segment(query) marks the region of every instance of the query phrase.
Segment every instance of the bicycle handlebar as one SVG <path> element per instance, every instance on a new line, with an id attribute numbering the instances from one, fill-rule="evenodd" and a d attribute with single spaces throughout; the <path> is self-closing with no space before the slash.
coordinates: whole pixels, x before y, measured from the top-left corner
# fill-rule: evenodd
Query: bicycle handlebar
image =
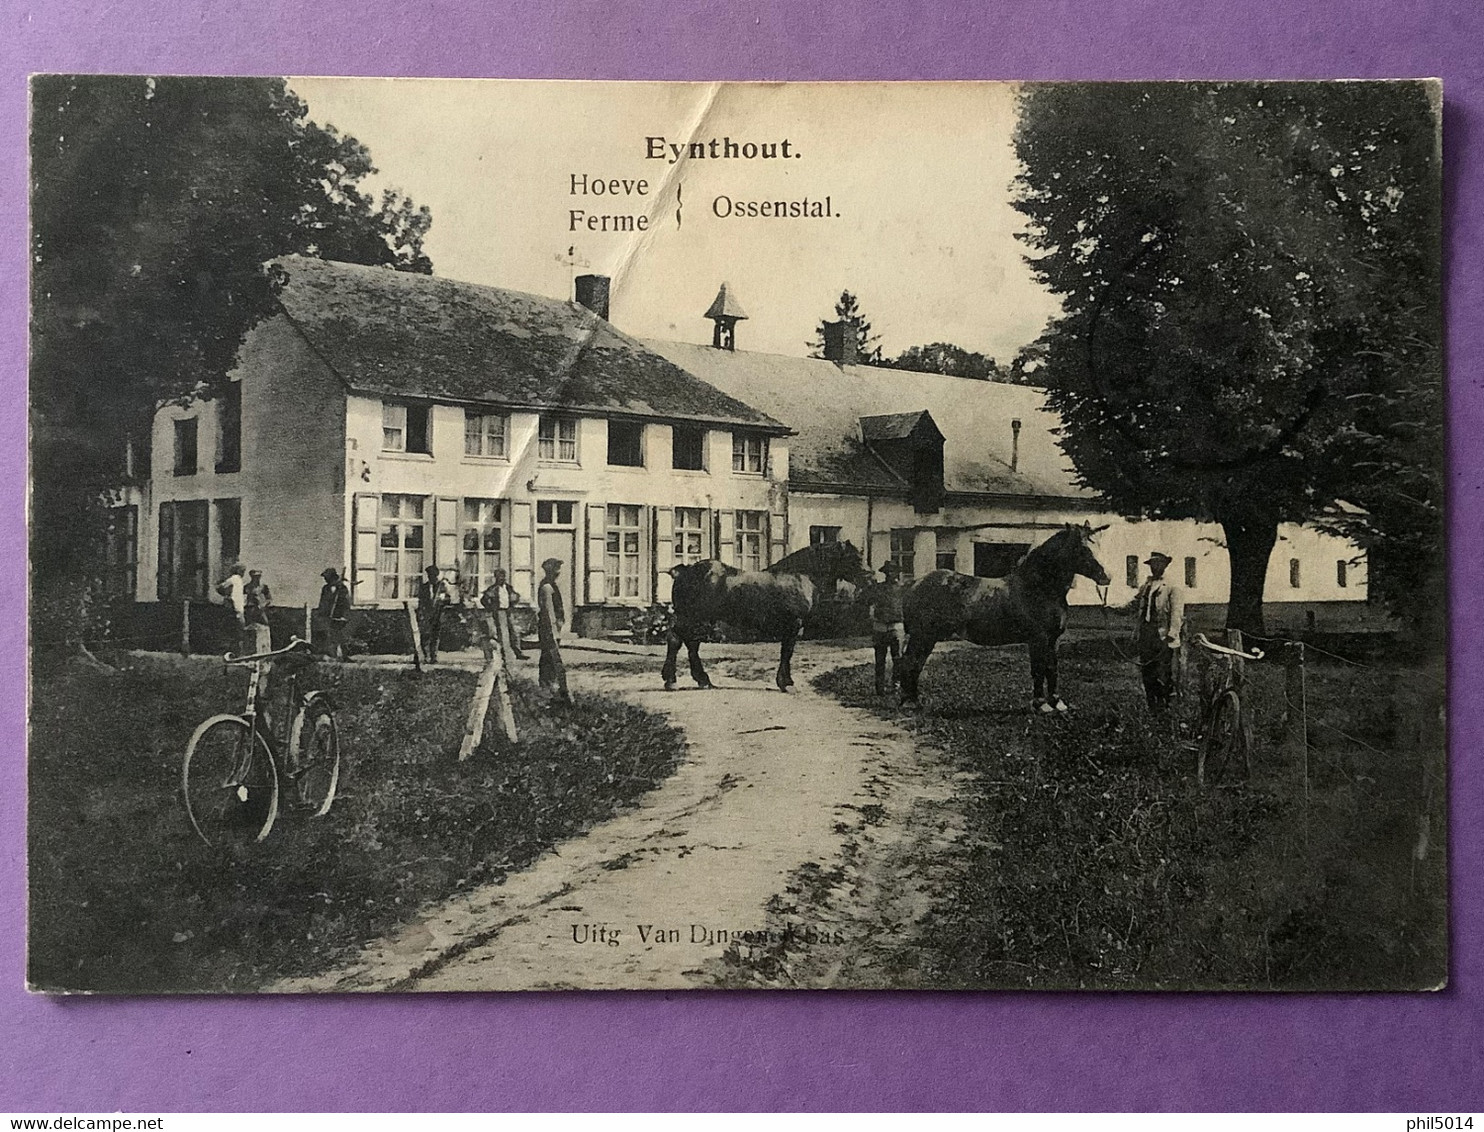
<path id="1" fill-rule="evenodd" d="M 310 643 L 292 635 L 289 642 L 284 648 L 260 654 L 245 656 L 237 656 L 229 652 L 222 657 L 225 664 L 246 664 L 281 656 L 294 652 L 303 651 L 310 648 Z"/>
<path id="2" fill-rule="evenodd" d="M 1203 633 L 1197 635 L 1196 642 L 1212 652 L 1234 656 L 1247 660 L 1260 660 L 1266 655 L 1263 651 L 1254 647 L 1250 652 L 1243 652 L 1213 643 Z"/>

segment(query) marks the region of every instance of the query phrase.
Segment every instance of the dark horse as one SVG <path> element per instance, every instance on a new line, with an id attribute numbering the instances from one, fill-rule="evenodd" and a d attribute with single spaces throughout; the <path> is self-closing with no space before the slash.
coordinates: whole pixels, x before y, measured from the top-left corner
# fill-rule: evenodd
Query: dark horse
<path id="1" fill-rule="evenodd" d="M 861 589 L 873 580 L 863 565 L 859 551 L 849 541 L 809 546 L 786 557 L 764 571 L 745 572 L 714 559 L 675 567 L 670 572 L 674 580 L 672 598 L 676 618 L 667 638 L 667 653 L 662 672 L 666 690 L 675 689 L 678 650 L 686 645 L 691 676 L 702 689 L 712 687 L 699 655 L 699 646 L 709 626 L 721 621 L 765 639 L 782 641 L 776 684 L 784 692 L 793 685 L 790 664 L 794 648 L 807 617 L 820 601 L 832 598 L 842 581 Z"/>
<path id="2" fill-rule="evenodd" d="M 1088 525 L 1068 526 L 1029 552 L 1006 578 L 979 578 L 943 570 L 934 571 L 914 583 L 904 597 L 904 618 L 908 639 L 902 666 L 902 702 L 917 702 L 919 675 L 937 643 L 959 634 L 978 646 L 1029 643 L 1034 704 L 1041 712 L 1066 711 L 1066 706 L 1057 695 L 1057 643 L 1068 619 L 1067 594 L 1078 574 L 1089 578 L 1101 587 L 1110 584 L 1108 575 L 1089 548 L 1094 531 Z"/>

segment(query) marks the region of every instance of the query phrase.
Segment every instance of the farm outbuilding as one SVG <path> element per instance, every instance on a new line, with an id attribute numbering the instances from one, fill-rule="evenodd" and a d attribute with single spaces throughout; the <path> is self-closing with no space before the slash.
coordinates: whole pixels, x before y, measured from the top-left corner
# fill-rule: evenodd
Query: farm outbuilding
<path id="1" fill-rule="evenodd" d="M 810 543 L 850 539 L 875 568 L 894 560 L 910 578 L 940 567 L 986 576 L 1005 575 L 1029 548 L 1069 521 L 1104 526 L 1096 550 L 1114 579 L 1112 603 L 1131 598 L 1150 549 L 1170 554 L 1194 604 L 1222 605 L 1228 568 L 1219 526 L 1192 522 L 1146 522 L 1108 514 L 1076 478 L 1056 439 L 1058 421 L 1036 388 L 858 364 L 850 335 L 835 327 L 821 359 L 755 353 L 739 348 L 744 307 L 724 286 L 706 314 L 716 324 L 711 346 L 631 338 L 608 321 L 608 279 L 579 276 L 575 302 L 383 269 L 288 256 L 278 313 L 250 333 L 224 394 L 157 413 L 148 464 L 119 498 L 127 537 L 119 549 L 120 588 L 142 602 L 215 601 L 213 585 L 238 560 L 263 570 L 280 604 L 313 603 L 326 566 L 345 572 L 362 611 L 399 610 L 428 564 L 455 571 L 476 591 L 501 567 L 529 601 L 544 559 L 561 558 L 576 630 L 594 636 L 624 627 L 635 611 L 669 598 L 670 566 L 715 557 L 743 568 L 761 568 Z M 1365 559 L 1353 545 L 1309 528 L 1287 527 L 1273 557 L 1266 591 L 1279 620 L 1349 621 L 1367 605 Z M 1099 604 L 1093 585 L 1080 578 L 1069 597 L 1076 606 Z"/>

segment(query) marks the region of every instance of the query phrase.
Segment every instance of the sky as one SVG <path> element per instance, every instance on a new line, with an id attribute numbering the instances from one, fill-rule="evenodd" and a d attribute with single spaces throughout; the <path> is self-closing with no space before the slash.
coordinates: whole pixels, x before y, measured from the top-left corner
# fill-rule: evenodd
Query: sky
<path id="1" fill-rule="evenodd" d="M 590 272 L 612 276 L 611 322 L 639 337 L 709 343 L 713 325 L 703 316 L 723 281 L 749 317 L 737 327 L 738 348 L 800 356 L 844 289 L 855 292 L 888 357 L 912 346 L 944 340 L 1007 362 L 1039 333 L 1058 305 L 1031 277 L 1022 258 L 1023 218 L 1012 209 L 1014 92 L 1009 84 L 691 84 L 300 78 L 289 80 L 314 118 L 365 142 L 380 170 L 375 186 L 396 188 L 432 210 L 433 224 L 424 247 L 440 276 L 570 299 L 573 275 Z M 728 202 L 821 201 L 828 196 L 830 215 L 820 218 L 723 217 Z M 668 145 L 713 140 L 771 147 L 778 157 L 669 160 Z M 589 231 L 586 216 L 649 216 L 648 232 Z M 573 192 L 573 177 L 619 183 L 617 195 Z M 574 231 L 571 209 L 584 213 Z"/>

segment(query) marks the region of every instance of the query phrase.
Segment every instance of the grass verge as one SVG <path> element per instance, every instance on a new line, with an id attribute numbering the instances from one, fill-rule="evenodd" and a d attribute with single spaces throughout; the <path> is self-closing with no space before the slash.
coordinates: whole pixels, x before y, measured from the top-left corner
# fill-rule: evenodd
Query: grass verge
<path id="1" fill-rule="evenodd" d="M 424 675 L 326 664 L 303 686 L 330 688 L 336 696 L 344 762 L 339 795 L 331 813 L 317 820 L 282 813 L 269 839 L 239 858 L 203 846 L 189 827 L 178 797 L 180 758 L 193 727 L 212 713 L 241 710 L 247 675 L 207 661 L 136 660 L 117 676 L 79 668 L 38 668 L 33 677 L 29 769 L 29 980 L 38 989 L 121 992 L 253 990 L 279 978 L 323 971 L 410 915 L 419 905 L 521 869 L 552 844 L 604 818 L 669 775 L 683 756 L 683 739 L 657 716 L 610 698 L 580 695 L 572 708 L 550 713 L 528 683 L 516 682 L 515 705 L 522 740 L 512 748 L 492 740 L 463 765 L 454 760 L 475 680 L 473 673 L 440 669 Z"/>
<path id="2" fill-rule="evenodd" d="M 1256 706 L 1256 773 L 1240 787 L 1201 790 L 1195 783 L 1193 747 L 1149 721 L 1133 666 L 1076 654 L 1064 649 L 1062 692 L 1078 708 L 1065 718 L 1034 717 L 1027 710 L 1027 662 L 1021 650 L 962 649 L 934 658 L 923 677 L 924 709 L 917 715 L 880 704 L 867 666 L 837 670 L 815 681 L 822 690 L 892 718 L 944 752 L 952 768 L 971 773 L 975 786 L 963 796 L 966 829 L 947 890 L 916 933 L 932 954 L 925 968 L 931 983 L 947 987 L 1100 988 L 1396 989 L 1436 987 L 1447 978 L 1444 769 L 1438 714 L 1441 672 L 1311 662 L 1308 672 L 1308 792 L 1301 759 L 1280 747 L 1284 672 L 1275 666 L 1251 665 L 1248 701 Z"/>

